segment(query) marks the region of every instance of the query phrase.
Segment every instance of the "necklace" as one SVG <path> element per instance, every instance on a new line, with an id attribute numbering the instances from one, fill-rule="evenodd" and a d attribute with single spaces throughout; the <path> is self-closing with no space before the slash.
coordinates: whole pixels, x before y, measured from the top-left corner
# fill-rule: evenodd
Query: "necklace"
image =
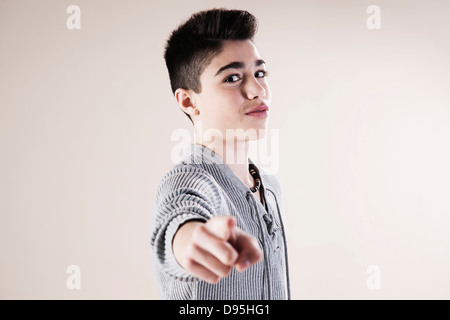
<path id="1" fill-rule="evenodd" d="M 249 189 L 254 193 L 256 192 L 260 189 L 261 185 L 261 180 L 259 175 L 255 169 L 253 164 L 249 164 L 249 171 L 253 178 L 254 178 L 255 182 L 255 187 Z"/>

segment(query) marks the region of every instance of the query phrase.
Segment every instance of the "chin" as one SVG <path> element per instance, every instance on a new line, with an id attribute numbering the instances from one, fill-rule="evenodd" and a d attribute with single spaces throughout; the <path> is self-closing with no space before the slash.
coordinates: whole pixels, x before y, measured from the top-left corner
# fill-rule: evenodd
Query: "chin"
<path id="1" fill-rule="evenodd" d="M 263 128 L 256 129 L 257 135 L 255 139 L 253 140 L 258 140 L 264 138 L 267 134 L 267 129 L 268 131 L 267 127 L 263 127 Z"/>
<path id="2" fill-rule="evenodd" d="M 267 130 L 268 132 L 267 126 L 261 126 L 257 127 L 253 127 L 244 129 L 244 128 L 231 129 L 227 129 L 227 134 L 226 132 L 227 139 L 234 139 L 238 141 L 253 141 L 258 140 L 264 138 L 267 134 Z"/>

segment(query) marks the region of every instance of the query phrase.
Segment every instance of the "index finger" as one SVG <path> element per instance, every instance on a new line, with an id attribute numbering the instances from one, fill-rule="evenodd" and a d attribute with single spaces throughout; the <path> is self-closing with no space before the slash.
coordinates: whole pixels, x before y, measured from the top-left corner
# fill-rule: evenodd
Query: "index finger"
<path id="1" fill-rule="evenodd" d="M 213 235 L 223 240 L 227 241 L 232 238 L 234 233 L 234 229 L 237 223 L 235 218 L 231 216 L 219 216 L 211 218 L 205 225 L 205 229 Z"/>

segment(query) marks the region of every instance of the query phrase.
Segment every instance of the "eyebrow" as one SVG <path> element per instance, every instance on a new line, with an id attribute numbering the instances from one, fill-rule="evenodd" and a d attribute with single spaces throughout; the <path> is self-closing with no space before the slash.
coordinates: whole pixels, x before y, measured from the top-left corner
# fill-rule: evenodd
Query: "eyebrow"
<path id="1" fill-rule="evenodd" d="M 218 75 L 225 70 L 230 69 L 243 69 L 245 66 L 246 65 L 242 62 L 232 62 L 220 68 L 215 75 L 216 76 Z M 261 64 L 265 64 L 265 61 L 261 59 L 257 59 L 259 60 L 256 60 L 255 65 L 257 67 L 263 65 Z"/>

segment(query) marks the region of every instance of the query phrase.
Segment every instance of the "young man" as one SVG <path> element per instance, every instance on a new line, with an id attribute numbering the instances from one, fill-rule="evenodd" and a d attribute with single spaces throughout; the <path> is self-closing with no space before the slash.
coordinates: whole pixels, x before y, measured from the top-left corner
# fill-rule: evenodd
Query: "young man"
<path id="1" fill-rule="evenodd" d="M 173 92 L 180 108 L 191 119 L 196 131 L 196 141 L 185 149 L 184 158 L 165 175 L 159 184 L 153 209 L 151 228 L 151 242 L 153 262 L 161 296 L 166 299 L 290 299 L 286 241 L 283 222 L 281 187 L 276 177 L 257 167 L 248 157 L 249 140 L 261 139 L 267 128 L 268 112 L 271 100 L 271 92 L 266 79 L 266 67 L 253 42 L 257 27 L 256 18 L 246 11 L 219 9 L 197 12 L 173 32 L 167 42 L 165 57 Z"/>

